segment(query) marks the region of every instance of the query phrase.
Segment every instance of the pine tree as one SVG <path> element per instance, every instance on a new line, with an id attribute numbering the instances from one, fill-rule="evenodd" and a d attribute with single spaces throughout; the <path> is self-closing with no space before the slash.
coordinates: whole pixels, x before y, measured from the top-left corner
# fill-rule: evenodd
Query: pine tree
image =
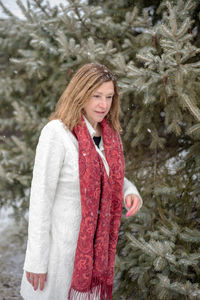
<path id="1" fill-rule="evenodd" d="M 88 5 L 80 1 L 71 0 L 64 5 L 52 7 L 41 0 L 27 1 L 27 7 L 17 0 L 25 19 L 18 19 L 0 3 L 9 18 L 0 21 L 1 75 L 0 83 L 1 97 L 0 107 L 2 114 L 0 122 L 1 139 L 0 194 L 0 204 L 14 207 L 16 217 L 20 218 L 28 206 L 35 150 L 40 131 L 74 72 L 85 63 L 94 61 L 105 64 L 113 70 L 118 79 L 121 96 L 121 120 L 124 131 L 122 135 L 127 165 L 127 175 L 141 191 L 144 203 L 141 212 L 127 220 L 123 213 L 116 258 L 116 271 L 114 299 L 180 299 L 200 299 L 200 247 L 199 218 L 200 204 L 199 193 L 200 171 L 199 167 L 200 157 L 200 129 L 199 74 L 200 70 L 198 41 L 199 33 L 199 23 L 191 18 L 199 7 L 192 1 L 155 1 L 155 5 L 147 8 L 147 1 L 116 1 L 88 1 Z"/>
<path id="2" fill-rule="evenodd" d="M 3 115 L 0 125 L 0 131 L 10 128 L 10 131 L 2 136 L 3 141 L 1 154 L 2 164 L 0 169 L 1 183 L 0 201 L 2 205 L 12 205 L 19 217 L 22 211 L 27 208 L 30 190 L 31 172 L 33 166 L 35 149 L 40 131 L 54 107 L 65 87 L 78 67 L 85 63 L 95 61 L 106 64 L 108 67 L 112 67 L 111 62 L 114 56 L 120 49 L 120 41 L 127 31 L 130 22 L 143 23 L 148 21 L 147 15 L 145 21 L 137 16 L 137 10 L 126 14 L 126 18 L 122 25 L 116 26 L 111 16 L 104 14 L 101 7 L 95 6 L 90 7 L 77 1 L 72 0 L 65 6 L 61 5 L 52 8 L 42 0 L 27 1 L 27 9 L 21 1 L 16 0 L 24 16 L 23 20 L 17 18 L 0 2 L 2 7 L 9 17 L 7 20 L 1 20 L 1 53 L 5 53 L 2 59 L 1 96 L 2 100 L 1 104 Z M 8 69 L 4 71 L 8 64 Z"/>
<path id="3" fill-rule="evenodd" d="M 193 22 L 190 17 L 191 11 L 195 7 L 192 1 L 185 2 L 179 1 L 173 8 L 171 3 L 167 3 L 168 13 L 162 4 L 159 9 L 163 11 L 162 22 L 156 24 L 143 32 L 142 40 L 145 42 L 136 55 L 136 61 L 131 60 L 121 68 L 121 76 L 125 70 L 121 85 L 129 105 L 129 111 L 125 110 L 123 120 L 126 127 L 125 138 L 129 160 L 129 171 L 141 186 L 146 205 L 136 218 L 129 221 L 124 221 L 122 227 L 122 234 L 119 241 L 118 264 L 120 287 L 116 292 L 116 300 L 119 295 L 124 295 L 129 299 L 178 299 L 182 296 L 186 299 L 200 299 L 199 274 L 199 261 L 200 256 L 199 247 L 199 216 L 200 208 L 199 185 L 200 130 L 199 79 L 199 49 L 192 44 L 193 38 Z M 115 62 L 123 61 L 123 56 L 119 54 Z M 117 67 L 120 71 L 120 62 Z"/>

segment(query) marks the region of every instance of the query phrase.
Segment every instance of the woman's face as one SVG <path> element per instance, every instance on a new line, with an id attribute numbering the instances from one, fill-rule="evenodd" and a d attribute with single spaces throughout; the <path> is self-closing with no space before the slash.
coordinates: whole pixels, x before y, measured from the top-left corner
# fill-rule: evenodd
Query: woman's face
<path id="1" fill-rule="evenodd" d="M 111 107 L 112 101 L 112 99 L 114 95 L 114 85 L 112 81 L 107 81 L 109 82 L 105 82 L 99 87 L 95 90 L 92 96 L 87 102 L 84 107 L 85 116 L 93 127 L 96 128 L 97 124 L 103 120 L 104 118 L 108 113 Z"/>

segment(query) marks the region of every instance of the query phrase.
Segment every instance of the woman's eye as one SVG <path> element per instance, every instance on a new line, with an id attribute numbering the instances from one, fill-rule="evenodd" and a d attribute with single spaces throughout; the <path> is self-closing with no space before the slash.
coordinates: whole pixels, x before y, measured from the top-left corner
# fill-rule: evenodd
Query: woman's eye
<path id="1" fill-rule="evenodd" d="M 99 99 L 102 97 L 99 95 L 93 95 L 94 98 Z M 113 96 L 107 96 L 107 97 L 105 98 L 109 100 L 113 98 Z"/>

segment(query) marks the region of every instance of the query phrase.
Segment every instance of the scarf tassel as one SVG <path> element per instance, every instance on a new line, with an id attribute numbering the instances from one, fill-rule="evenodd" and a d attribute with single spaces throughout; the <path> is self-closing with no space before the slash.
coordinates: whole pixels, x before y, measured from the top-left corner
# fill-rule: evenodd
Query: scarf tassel
<path id="1" fill-rule="evenodd" d="M 103 282 L 97 285 L 95 285 L 95 279 L 94 279 L 92 288 L 89 291 L 83 292 L 78 291 L 72 288 L 71 287 L 68 296 L 68 300 L 111 300 L 112 298 L 112 292 L 113 286 L 111 285 L 107 285 L 106 282 Z"/>

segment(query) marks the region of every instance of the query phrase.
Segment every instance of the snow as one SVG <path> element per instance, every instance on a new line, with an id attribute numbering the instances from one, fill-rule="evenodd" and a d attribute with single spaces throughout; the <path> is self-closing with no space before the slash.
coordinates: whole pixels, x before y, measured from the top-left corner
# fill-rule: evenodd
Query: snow
<path id="1" fill-rule="evenodd" d="M 0 213 L 0 300 L 5 300 L 3 299 L 12 300 L 16 299 L 20 300 L 21 298 L 19 294 L 21 280 L 23 268 L 24 257 L 25 253 L 26 239 L 26 233 L 27 224 L 20 222 L 20 224 L 15 222 L 13 218 L 9 216 L 13 213 L 12 208 L 1 208 Z"/>
<path id="2" fill-rule="evenodd" d="M 171 158 L 166 162 L 166 166 L 168 170 L 169 174 L 174 175 L 175 175 L 179 167 L 184 163 L 184 159 L 186 156 L 188 152 L 184 150 L 181 152 L 176 156 Z"/>

